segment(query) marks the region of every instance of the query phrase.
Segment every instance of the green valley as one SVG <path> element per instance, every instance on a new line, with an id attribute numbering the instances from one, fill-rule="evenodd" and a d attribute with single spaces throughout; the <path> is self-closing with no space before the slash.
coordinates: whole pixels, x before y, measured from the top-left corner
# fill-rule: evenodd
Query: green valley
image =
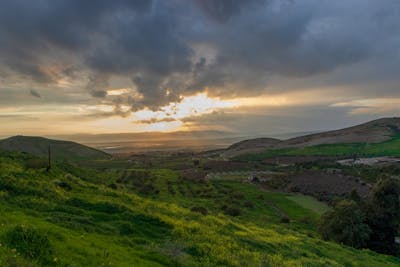
<path id="1" fill-rule="evenodd" d="M 312 198 L 302 199 L 295 195 L 264 190 L 255 185 L 236 180 L 206 180 L 183 176 L 181 172 L 171 169 L 161 169 L 154 165 L 150 168 L 105 168 L 100 165 L 100 169 L 85 167 L 65 162 L 57 162 L 48 172 L 43 168 L 27 168 L 25 164 L 32 156 L 15 152 L 1 152 L 0 163 L 0 245 L 0 266 L 7 266 L 301 266 L 399 266 L 400 261 L 394 257 L 381 255 L 367 250 L 360 250 L 321 240 L 315 229 L 316 222 L 326 205 Z"/>

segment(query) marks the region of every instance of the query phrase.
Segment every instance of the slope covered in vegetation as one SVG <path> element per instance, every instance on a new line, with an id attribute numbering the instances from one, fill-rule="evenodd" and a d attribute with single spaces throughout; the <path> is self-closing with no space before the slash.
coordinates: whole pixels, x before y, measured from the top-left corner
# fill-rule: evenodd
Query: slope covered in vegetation
<path id="1" fill-rule="evenodd" d="M 263 152 L 243 155 L 237 157 L 237 159 L 246 160 L 261 160 L 272 157 L 283 156 L 344 156 L 361 155 L 373 157 L 374 156 L 400 156 L 400 135 L 397 135 L 390 140 L 378 143 L 354 143 L 332 144 L 319 145 L 300 148 L 269 149 Z"/>
<path id="2" fill-rule="evenodd" d="M 319 214 L 305 207 L 313 204 L 299 205 L 286 194 L 261 191 L 254 185 L 233 181 L 210 181 L 191 179 L 168 169 L 107 169 L 100 172 L 63 163 L 55 164 L 49 172 L 40 168 L 27 168 L 26 161 L 32 158 L 25 154 L 0 152 L 0 266 L 400 266 L 400 261 L 396 258 L 382 255 L 366 250 L 358 250 L 321 240 L 314 229 Z"/>
<path id="3" fill-rule="evenodd" d="M 97 159 L 106 159 L 110 158 L 110 155 L 102 151 L 77 143 L 69 141 L 57 140 L 49 139 L 41 137 L 31 136 L 14 136 L 6 139 L 0 140 L 0 149 L 11 151 L 15 151 L 29 153 L 41 157 L 48 157 L 48 153 L 49 147 L 51 152 L 51 158 L 59 160 L 74 160 Z"/>

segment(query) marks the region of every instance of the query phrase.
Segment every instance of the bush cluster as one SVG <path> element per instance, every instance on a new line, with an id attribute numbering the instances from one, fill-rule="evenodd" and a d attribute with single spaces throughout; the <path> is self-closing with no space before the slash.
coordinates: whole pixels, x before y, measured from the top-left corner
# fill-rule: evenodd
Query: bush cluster
<path id="1" fill-rule="evenodd" d="M 43 159 L 35 158 L 33 159 L 29 159 L 25 161 L 25 168 L 28 169 L 44 169 L 48 167 L 48 161 Z"/>
<path id="2" fill-rule="evenodd" d="M 229 207 L 229 206 L 225 208 L 225 214 L 235 217 L 240 215 L 241 214 L 241 210 L 239 208 L 235 207 Z"/>
<path id="3" fill-rule="evenodd" d="M 208 210 L 204 207 L 198 206 L 194 206 L 196 207 L 192 207 L 191 210 L 192 212 L 196 212 L 201 214 L 205 216 L 206 215 L 208 215 Z"/>
<path id="4" fill-rule="evenodd" d="M 323 215 L 319 223 L 319 229 L 323 238 L 327 240 L 332 240 L 347 245 L 358 248 L 368 248 L 380 253 L 393 254 L 397 253 L 397 247 L 395 240 L 400 224 L 400 181 L 392 178 L 382 179 L 374 186 L 372 196 L 369 200 L 363 201 L 352 192 L 351 199 L 339 201 L 332 210 Z"/>

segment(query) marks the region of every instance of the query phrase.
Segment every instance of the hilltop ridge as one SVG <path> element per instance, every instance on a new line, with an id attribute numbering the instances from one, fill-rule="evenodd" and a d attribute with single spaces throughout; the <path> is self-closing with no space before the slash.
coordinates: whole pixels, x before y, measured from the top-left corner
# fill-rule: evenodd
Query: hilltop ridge
<path id="1" fill-rule="evenodd" d="M 15 151 L 28 153 L 37 156 L 42 157 L 46 157 L 48 153 L 48 149 L 50 145 L 51 150 L 51 154 L 54 159 L 59 160 L 71 160 L 94 159 L 106 159 L 111 157 L 110 155 L 104 152 L 91 147 L 86 146 L 81 144 L 70 141 L 48 139 L 48 138 L 33 136 L 23 136 L 19 135 L 0 140 L 0 149 L 10 151 Z"/>
<path id="2" fill-rule="evenodd" d="M 271 149 L 300 148 L 322 145 L 337 144 L 364 143 L 380 143 L 389 140 L 400 133 L 400 117 L 394 117 L 392 118 L 383 118 L 375 120 L 358 125 L 337 130 L 328 131 L 292 138 L 285 140 L 281 140 L 270 138 L 261 138 L 245 140 L 232 145 L 222 152 L 223 157 L 233 157 L 245 154 L 256 153 Z"/>

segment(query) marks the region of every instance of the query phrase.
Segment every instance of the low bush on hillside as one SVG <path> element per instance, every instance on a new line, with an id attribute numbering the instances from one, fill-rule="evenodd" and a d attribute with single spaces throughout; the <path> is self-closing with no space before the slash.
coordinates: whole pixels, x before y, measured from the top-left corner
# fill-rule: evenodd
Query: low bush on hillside
<path id="1" fill-rule="evenodd" d="M 253 208 L 254 207 L 254 203 L 251 201 L 245 201 L 244 204 L 245 207 L 248 208 Z"/>
<path id="2" fill-rule="evenodd" d="M 240 192 L 231 192 L 230 197 L 233 199 L 242 199 L 244 198 L 244 194 Z"/>
<path id="3" fill-rule="evenodd" d="M 281 223 L 290 223 L 290 219 L 287 215 L 283 215 L 280 220 Z"/>
<path id="4" fill-rule="evenodd" d="M 227 215 L 235 217 L 240 215 L 241 214 L 241 210 L 239 208 L 235 207 L 226 207 L 225 211 L 225 215 L 226 213 Z"/>
<path id="5" fill-rule="evenodd" d="M 300 221 L 300 222 L 304 224 L 311 225 L 314 223 L 314 220 L 311 218 L 307 216 L 305 216 L 301 218 Z"/>
<path id="6" fill-rule="evenodd" d="M 139 185 L 141 186 L 136 186 L 136 188 L 135 188 L 140 194 L 145 195 L 155 195 L 159 194 L 160 190 L 155 187 L 152 183 L 146 183 L 144 184 Z"/>
<path id="7" fill-rule="evenodd" d="M 44 169 L 48 167 L 48 161 L 43 159 L 35 159 L 37 158 L 33 159 L 26 160 L 25 164 L 25 168 L 28 169 Z"/>
<path id="8" fill-rule="evenodd" d="M 72 198 L 66 201 L 67 206 L 68 205 L 91 211 L 101 212 L 109 214 L 113 214 L 120 213 L 128 211 L 128 209 L 124 206 L 109 202 L 98 202 L 92 203 L 80 198 Z"/>
<path id="9" fill-rule="evenodd" d="M 324 239 L 331 240 L 358 248 L 363 247 L 367 244 L 371 231 L 370 227 L 365 222 L 365 215 L 355 201 L 343 200 L 337 204 L 334 210 L 328 212 L 322 216 L 319 226 L 320 233 Z"/>
<path id="10" fill-rule="evenodd" d="M 68 183 L 64 181 L 61 181 L 57 180 L 53 183 L 55 183 L 55 185 L 61 188 L 62 188 L 67 191 L 71 191 L 72 190 L 72 186 Z"/>
<path id="11" fill-rule="evenodd" d="M 202 214 L 202 215 L 206 215 L 208 214 L 208 210 L 204 207 L 198 206 L 194 206 L 196 207 L 192 207 L 191 210 L 192 212 L 196 212 Z"/>
<path id="12" fill-rule="evenodd" d="M 115 190 L 119 188 L 118 187 L 115 183 L 112 183 L 108 185 L 108 187 Z"/>
<path id="13" fill-rule="evenodd" d="M 27 226 L 17 225 L 6 233 L 4 239 L 6 245 L 12 249 L 14 249 L 19 253 L 25 257 L 32 260 L 40 263 L 43 265 L 47 265 L 51 262 L 52 258 L 52 247 L 48 238 L 47 234 L 41 230 Z"/>
<path id="14" fill-rule="evenodd" d="M 399 180 L 391 178 L 382 179 L 374 186 L 371 198 L 366 201 L 361 200 L 356 196 L 351 196 L 357 201 L 351 200 L 344 200 L 337 202 L 334 209 L 323 215 L 319 223 L 319 229 L 323 238 L 327 240 L 331 240 L 358 248 L 363 248 L 365 247 L 378 252 L 388 254 L 397 254 L 398 248 L 395 239 L 398 234 L 398 230 L 400 226 L 400 184 Z"/>
<path id="15" fill-rule="evenodd" d="M 168 191 L 170 194 L 175 195 L 176 193 L 173 187 L 173 185 L 171 181 L 167 181 L 167 185 Z"/>

